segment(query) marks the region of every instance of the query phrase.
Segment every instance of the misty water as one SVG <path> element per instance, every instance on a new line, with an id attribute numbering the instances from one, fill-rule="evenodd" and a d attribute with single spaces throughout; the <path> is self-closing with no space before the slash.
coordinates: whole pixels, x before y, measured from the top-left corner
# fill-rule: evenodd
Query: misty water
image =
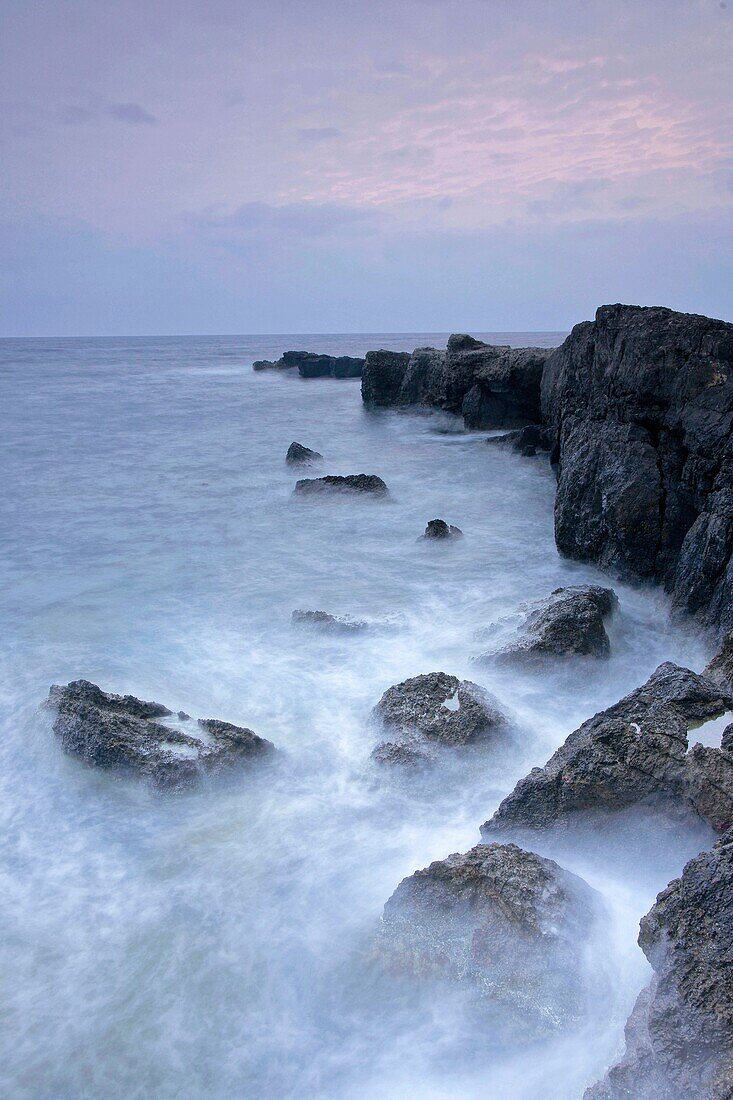
<path id="1" fill-rule="evenodd" d="M 612 658 L 538 673 L 473 663 L 485 645 L 475 634 L 499 620 L 511 627 L 518 607 L 561 584 L 609 580 L 595 568 L 560 559 L 552 542 L 553 476 L 546 458 L 521 458 L 444 416 L 365 412 L 357 381 L 311 380 L 250 370 L 251 361 L 296 346 L 354 355 L 379 346 L 408 350 L 446 337 L 410 335 L 0 342 L 0 416 L 2 420 L 0 842 L 1 1094 L 14 1097 L 417 1098 L 577 1098 L 621 1050 L 625 1017 L 651 971 L 636 944 L 638 921 L 658 892 L 710 838 L 705 830 L 619 820 L 594 834 L 535 838 L 535 850 L 554 853 L 602 893 L 608 917 L 596 946 L 598 1000 L 586 1029 L 531 1049 L 499 1048 L 456 992 L 429 993 L 381 972 L 372 947 L 383 904 L 406 874 L 479 841 L 479 827 L 528 768 L 542 763 L 580 722 L 635 687 L 667 658 L 700 670 L 709 654 L 693 626 L 672 622 L 662 592 L 615 583 L 621 607 L 611 626 Z M 89 768 L 61 751 L 42 703 L 51 684 L 82 677 L 186 712 L 249 726 L 280 749 L 274 761 L 175 795 Z M 449 757 L 426 777 L 380 770 L 368 757 L 379 736 L 368 716 L 384 689 L 406 677 L 438 669 L 473 680 L 495 693 L 517 726 L 510 742 Z M 283 458 L 294 438 L 326 455 L 323 473 L 379 473 L 390 487 L 391 499 L 292 499 L 295 475 Z M 394 617 L 395 628 L 363 636 L 327 637 L 290 626 L 295 607 L 374 618 Z M 465 539 L 442 546 L 416 541 L 434 516 L 462 527 Z M 555 343 L 550 335 L 504 334 L 504 343 Z"/>

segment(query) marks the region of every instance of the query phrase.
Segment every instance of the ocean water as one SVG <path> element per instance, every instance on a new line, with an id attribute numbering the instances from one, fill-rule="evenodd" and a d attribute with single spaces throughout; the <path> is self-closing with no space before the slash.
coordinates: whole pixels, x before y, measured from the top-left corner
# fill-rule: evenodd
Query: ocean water
<path id="1" fill-rule="evenodd" d="M 581 721 L 641 683 L 663 659 L 700 669 L 710 654 L 692 625 L 672 621 L 662 592 L 614 583 L 620 600 L 609 660 L 540 673 L 476 665 L 477 633 L 496 622 L 512 625 L 520 605 L 566 583 L 609 581 L 597 569 L 559 558 L 552 536 L 553 475 L 547 463 L 485 445 L 485 433 L 464 433 L 452 417 L 364 411 L 357 380 L 315 380 L 251 371 L 251 362 L 294 346 L 344 354 L 445 343 L 445 335 L 0 340 L 0 578 L 0 1094 L 20 1098 L 380 1098 L 577 1098 L 621 1051 L 624 1019 L 650 971 L 635 941 L 638 921 L 658 892 L 709 839 L 704 829 L 611 824 L 602 836 L 536 840 L 602 893 L 608 916 L 594 961 L 602 996 L 587 1028 L 531 1050 L 499 1048 L 456 994 L 430 994 L 382 974 L 372 947 L 383 904 L 406 874 L 479 841 L 479 827 L 528 768 L 541 764 Z M 281 749 L 274 763 L 174 796 L 90 768 L 62 753 L 42 703 L 51 684 L 81 677 L 189 712 L 248 725 Z M 476 681 L 495 693 L 517 726 L 511 742 L 451 758 L 425 778 L 380 771 L 368 757 L 378 739 L 369 712 L 387 687 L 411 675 L 440 669 Z M 324 473 L 377 472 L 390 487 L 390 501 L 292 498 L 295 475 L 283 458 L 293 438 L 325 454 Z M 298 607 L 399 621 L 394 631 L 336 639 L 294 629 L 289 616 Z M 428 519 L 440 516 L 463 529 L 465 539 L 445 546 L 417 542 Z M 555 344 L 559 335 L 485 334 L 495 342 Z"/>

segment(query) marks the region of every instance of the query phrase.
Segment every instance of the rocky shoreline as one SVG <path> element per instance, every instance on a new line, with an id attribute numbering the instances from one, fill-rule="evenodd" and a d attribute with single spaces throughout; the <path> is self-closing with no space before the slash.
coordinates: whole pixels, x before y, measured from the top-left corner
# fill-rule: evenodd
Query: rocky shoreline
<path id="1" fill-rule="evenodd" d="M 733 724 L 716 747 L 689 743 L 693 728 L 733 709 L 733 464 L 733 324 L 663 309 L 604 305 L 557 349 L 494 347 L 464 335 L 450 336 L 446 350 L 370 351 L 364 360 L 289 351 L 276 363 L 259 361 L 253 369 L 296 370 L 303 377 L 360 377 L 364 405 L 371 409 L 438 409 L 462 417 L 466 429 L 503 432 L 492 439 L 531 459 L 543 452 L 556 471 L 555 538 L 560 553 L 642 581 L 662 583 L 679 613 L 693 615 L 723 646 L 702 674 L 664 662 L 643 685 L 579 726 L 545 764 L 525 775 L 481 829 L 481 844 L 406 877 L 386 903 L 374 953 L 379 965 L 414 980 L 463 984 L 488 1018 L 492 1032 L 525 1042 L 582 1027 L 589 1014 L 584 952 L 603 913 L 600 899 L 587 883 L 558 864 L 514 843 L 601 814 L 610 830 L 617 812 L 638 806 L 673 821 L 703 821 L 719 841 L 687 864 L 642 920 L 639 941 L 655 972 L 627 1022 L 625 1054 L 585 1096 L 590 1100 L 698 1096 L 718 1100 L 733 1096 Z M 84 680 L 50 689 L 55 733 L 65 751 L 96 767 L 142 776 L 160 787 L 189 786 L 203 777 L 272 755 L 274 746 L 248 729 L 217 720 L 194 721 L 159 704 L 109 693 Z M 513 734 L 501 704 L 474 682 L 433 671 L 393 685 L 374 705 L 372 718 L 382 737 L 371 753 L 375 766 L 439 766 L 442 754 Z M 535 663 L 603 660 L 611 645 L 606 627 L 619 603 L 612 589 L 586 585 L 558 589 L 527 609 L 510 642 L 475 655 L 478 661 Z M 389 487 L 374 473 L 300 478 L 292 495 L 317 508 L 323 498 L 389 498 Z M 380 625 L 322 611 L 295 609 L 292 624 L 347 639 Z M 285 459 L 289 466 L 319 464 L 320 454 L 294 441 Z M 460 530 L 436 518 L 421 539 L 459 539 Z"/>

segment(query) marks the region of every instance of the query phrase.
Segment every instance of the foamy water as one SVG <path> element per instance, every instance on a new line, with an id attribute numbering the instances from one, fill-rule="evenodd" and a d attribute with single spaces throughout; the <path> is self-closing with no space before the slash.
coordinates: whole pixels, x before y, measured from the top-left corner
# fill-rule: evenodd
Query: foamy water
<path id="1" fill-rule="evenodd" d="M 478 829 L 521 775 L 547 757 L 581 721 L 635 687 L 667 658 L 699 670 L 709 654 L 691 626 L 671 624 L 664 595 L 615 583 L 621 608 L 611 628 L 612 658 L 540 675 L 472 663 L 486 645 L 475 634 L 561 584 L 609 580 L 596 569 L 559 559 L 552 538 L 553 476 L 545 459 L 521 459 L 442 417 L 365 412 L 356 382 L 251 373 L 250 363 L 294 346 L 352 355 L 377 346 L 410 349 L 445 337 L 413 336 L 0 342 L 2 442 L 0 737 L 0 972 L 3 980 L 0 1093 L 15 1097 L 487 1098 L 576 1098 L 618 1053 L 626 1014 L 650 972 L 635 942 L 638 920 L 661 888 L 709 838 L 705 830 L 661 829 L 647 835 L 622 822 L 597 844 L 581 836 L 562 848 L 562 862 L 603 893 L 609 917 L 597 954 L 598 973 L 611 987 L 586 1031 L 531 1051 L 496 1049 L 456 998 L 431 999 L 380 974 L 369 949 L 382 906 L 403 876 L 479 840 Z M 175 797 L 91 769 L 61 753 L 41 704 L 51 684 L 81 677 L 189 712 L 249 726 L 281 749 L 276 762 Z M 438 669 L 474 680 L 496 694 L 518 727 L 513 742 L 451 759 L 424 779 L 381 772 L 368 759 L 378 736 L 368 716 L 384 689 L 410 675 Z M 391 499 L 294 499 L 284 451 L 294 438 L 326 455 L 322 473 L 379 473 L 390 487 Z M 313 608 L 360 617 L 400 616 L 397 631 L 332 638 L 291 627 L 293 608 Z M 415 541 L 435 516 L 460 526 L 466 538 L 443 546 Z M 554 338 L 513 333 L 504 343 L 554 343 Z M 534 847 L 561 856 L 549 838 Z"/>

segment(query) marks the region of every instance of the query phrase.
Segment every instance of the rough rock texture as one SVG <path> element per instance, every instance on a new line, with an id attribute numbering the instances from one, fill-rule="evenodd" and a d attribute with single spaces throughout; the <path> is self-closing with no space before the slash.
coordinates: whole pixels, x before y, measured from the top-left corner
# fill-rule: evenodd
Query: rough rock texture
<path id="1" fill-rule="evenodd" d="M 577 325 L 563 345 L 547 361 L 542 381 L 542 411 L 558 465 L 558 487 L 555 509 L 555 533 L 559 550 L 573 557 L 598 561 L 626 573 L 662 580 L 678 606 L 720 630 L 733 628 L 733 434 L 733 324 L 665 309 L 610 305 L 599 308 L 595 321 Z"/>
<path id="2" fill-rule="evenodd" d="M 291 620 L 294 625 L 311 627 L 327 633 L 341 634 L 348 633 L 362 633 L 370 629 L 370 624 L 365 620 L 359 620 L 344 616 L 338 616 L 324 611 L 296 609 L 292 613 Z"/>
<path id="3" fill-rule="evenodd" d="M 650 986 L 640 995 L 626 1027 L 626 1051 L 621 1061 L 608 1072 L 604 1080 L 586 1091 L 584 1100 L 619 1100 L 633 1096 L 634 1100 L 729 1100 L 733 1093 L 733 833 L 728 832 L 712 849 L 689 862 L 681 875 L 659 895 L 653 908 L 641 921 L 639 942 L 656 973 Z"/>
<path id="4" fill-rule="evenodd" d="M 466 335 L 452 335 L 445 352 L 432 348 L 418 348 L 411 355 L 381 351 L 368 353 L 362 378 L 362 394 L 365 404 L 380 406 L 421 406 L 437 408 L 462 415 L 467 428 L 523 427 L 540 421 L 540 386 L 543 366 L 552 349 L 532 348 L 520 349 L 485 344 Z"/>
<path id="5" fill-rule="evenodd" d="M 273 745 L 248 729 L 212 719 L 203 719 L 185 731 L 158 720 L 172 717 L 172 712 L 160 704 L 142 701 L 130 695 L 122 696 L 106 692 L 86 680 L 77 680 L 64 686 L 54 685 L 50 690 L 48 704 L 56 713 L 53 729 L 66 751 L 98 767 L 143 775 L 162 787 L 188 786 L 202 776 L 249 759 L 261 757 L 273 751 Z"/>
<path id="6" fill-rule="evenodd" d="M 324 377 L 343 378 L 352 378 L 361 377 L 364 365 L 364 359 L 347 356 L 334 356 L 304 351 L 286 351 L 278 361 L 260 360 L 253 362 L 254 371 L 269 370 L 282 370 L 297 369 L 301 377 L 306 378 Z"/>
<path id="7" fill-rule="evenodd" d="M 323 457 L 320 453 L 310 449 L 297 442 L 293 441 L 290 445 L 286 454 L 286 463 L 290 465 L 308 465 L 320 461 Z"/>
<path id="8" fill-rule="evenodd" d="M 548 658 L 565 658 L 583 655 L 598 658 L 609 657 L 610 644 L 603 620 L 611 615 L 617 605 L 617 598 L 613 590 L 593 585 L 579 585 L 557 589 L 530 612 L 520 627 L 518 638 L 496 653 L 486 653 L 479 659 L 494 659 L 504 663 L 516 663 Z"/>
<path id="9" fill-rule="evenodd" d="M 392 971 L 426 979 L 448 979 L 466 984 L 497 1017 L 489 1038 L 505 1037 L 507 1033 L 531 1039 L 581 1023 L 587 1006 L 584 982 L 583 952 L 600 911 L 596 894 L 584 881 L 547 859 L 511 844 L 480 844 L 464 854 L 454 854 L 404 879 L 385 906 L 379 945 L 380 955 Z"/>
<path id="10" fill-rule="evenodd" d="M 462 537 L 463 533 L 460 528 L 449 524 L 445 521 L 441 519 L 434 519 L 428 522 L 424 533 L 421 539 L 434 540 L 442 540 Z"/>
<path id="11" fill-rule="evenodd" d="M 506 719 L 493 697 L 477 685 L 442 672 L 437 672 L 414 677 L 387 689 L 373 710 L 374 717 L 384 726 L 407 737 L 417 736 L 446 745 L 463 745 L 483 738 L 506 726 Z"/>
<path id="12" fill-rule="evenodd" d="M 729 632 L 723 639 L 721 649 L 705 668 L 704 674 L 719 684 L 727 690 L 733 691 L 733 632 Z"/>
<path id="13" fill-rule="evenodd" d="M 550 448 L 546 432 L 539 425 L 528 425 L 527 427 L 510 431 L 498 436 L 489 437 L 486 441 L 487 445 L 503 447 L 508 447 L 524 456 L 531 457 L 535 456 L 538 450 L 549 450 Z"/>
<path id="14" fill-rule="evenodd" d="M 303 351 L 288 351 L 283 354 L 281 362 L 285 368 L 296 367 L 301 377 L 308 378 L 322 377 L 349 378 L 361 377 L 364 366 L 364 359 L 347 356 L 335 356 Z"/>
<path id="15" fill-rule="evenodd" d="M 365 360 L 361 388 L 363 403 L 368 406 L 386 407 L 396 404 L 398 396 L 410 359 L 410 354 L 383 350 L 368 352 Z"/>
<path id="16" fill-rule="evenodd" d="M 297 481 L 294 492 L 299 495 L 311 495 L 321 493 L 351 493 L 368 494 L 378 496 L 385 496 L 389 493 L 385 483 L 378 475 L 362 474 L 344 475 L 328 475 L 319 478 L 303 479 Z"/>
<path id="17" fill-rule="evenodd" d="M 493 834 L 507 827 L 542 828 L 559 821 L 576 812 L 588 810 L 618 810 L 635 805 L 657 805 L 674 814 L 697 812 L 715 827 L 723 812 L 724 791 L 709 789 L 721 783 L 721 773 L 730 773 L 722 785 L 733 794 L 733 758 L 719 750 L 708 750 L 718 754 L 714 764 L 687 755 L 689 726 L 721 715 L 731 708 L 732 698 L 711 680 L 671 663 L 663 663 L 643 686 L 592 718 L 571 734 L 543 768 L 534 768 L 501 804 L 492 819 L 481 828 L 485 834 Z"/>

